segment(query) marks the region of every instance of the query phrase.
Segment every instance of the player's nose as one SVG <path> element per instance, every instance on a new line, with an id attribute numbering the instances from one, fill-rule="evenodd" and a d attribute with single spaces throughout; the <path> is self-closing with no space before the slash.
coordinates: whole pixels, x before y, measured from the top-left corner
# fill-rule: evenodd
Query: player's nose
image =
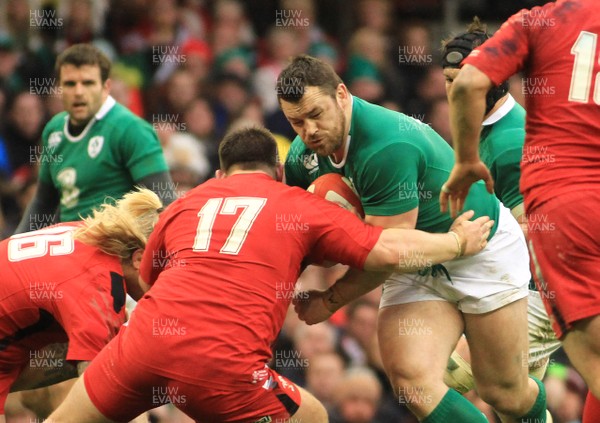
<path id="1" fill-rule="evenodd" d="M 305 134 L 307 139 L 311 139 L 314 138 L 318 130 L 318 128 L 316 124 L 316 122 L 310 120 L 306 120 L 305 125 Z"/>

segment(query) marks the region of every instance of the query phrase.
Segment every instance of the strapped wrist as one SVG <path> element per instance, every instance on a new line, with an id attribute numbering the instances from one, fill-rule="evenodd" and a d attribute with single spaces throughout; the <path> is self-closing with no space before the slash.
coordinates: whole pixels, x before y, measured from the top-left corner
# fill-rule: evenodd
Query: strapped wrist
<path id="1" fill-rule="evenodd" d="M 459 235 L 456 232 L 452 231 L 447 232 L 452 235 L 454 238 L 456 242 L 457 246 L 457 252 L 454 258 L 455 259 L 461 257 L 464 253 L 462 244 L 461 244 Z"/>

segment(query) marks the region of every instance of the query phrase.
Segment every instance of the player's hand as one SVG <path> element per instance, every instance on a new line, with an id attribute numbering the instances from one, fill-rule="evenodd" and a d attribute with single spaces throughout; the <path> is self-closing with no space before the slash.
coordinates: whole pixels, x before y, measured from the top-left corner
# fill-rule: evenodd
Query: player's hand
<path id="1" fill-rule="evenodd" d="M 463 209 L 466 197 L 472 184 L 483 178 L 489 193 L 493 193 L 494 182 L 491 175 L 490 171 L 482 161 L 471 163 L 456 163 L 452 170 L 448 180 L 442 187 L 439 198 L 441 210 L 444 214 L 448 209 L 448 203 L 450 206 L 450 213 L 452 218 L 456 217 L 459 211 Z"/>
<path id="2" fill-rule="evenodd" d="M 294 297 L 293 301 L 294 309 L 300 319 L 310 325 L 322 322 L 328 319 L 334 312 L 328 309 L 325 304 L 325 296 L 328 291 L 309 290 L 311 291 L 306 291 L 300 292 Z"/>
<path id="3" fill-rule="evenodd" d="M 484 249 L 487 244 L 487 239 L 494 224 L 494 221 L 487 216 L 483 216 L 473 221 L 468 220 L 474 216 L 474 212 L 469 210 L 458 217 L 453 223 L 450 229 L 458 235 L 460 241 L 462 256 L 474 255 Z"/>

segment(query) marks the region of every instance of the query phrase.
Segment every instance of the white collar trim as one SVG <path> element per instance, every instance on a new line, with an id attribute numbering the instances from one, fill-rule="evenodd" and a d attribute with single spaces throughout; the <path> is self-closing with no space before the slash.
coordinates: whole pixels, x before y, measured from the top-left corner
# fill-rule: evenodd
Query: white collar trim
<path id="1" fill-rule="evenodd" d="M 501 119 L 509 113 L 512 109 L 515 106 L 516 102 L 512 95 L 508 94 L 508 98 L 507 99 L 502 106 L 486 119 L 483 121 L 482 125 L 485 126 L 491 125 L 495 123 Z"/>
<path id="2" fill-rule="evenodd" d="M 73 142 L 77 142 L 86 136 L 89 130 L 96 120 L 100 120 L 106 116 L 106 115 L 112 108 L 116 103 L 115 99 L 109 95 L 98 111 L 94 116 L 88 123 L 82 132 L 78 136 L 74 136 L 70 135 L 68 128 L 69 117 L 68 113 L 65 117 L 64 132 L 66 137 L 69 141 Z"/>
<path id="3" fill-rule="evenodd" d="M 328 158 L 330 162 L 333 167 L 339 169 L 343 168 L 346 162 L 350 144 L 351 140 L 351 136 L 349 135 L 348 135 L 346 140 L 346 144 L 344 150 L 344 154 L 342 160 L 338 163 L 337 163 L 333 160 L 332 155 L 328 156 Z"/>

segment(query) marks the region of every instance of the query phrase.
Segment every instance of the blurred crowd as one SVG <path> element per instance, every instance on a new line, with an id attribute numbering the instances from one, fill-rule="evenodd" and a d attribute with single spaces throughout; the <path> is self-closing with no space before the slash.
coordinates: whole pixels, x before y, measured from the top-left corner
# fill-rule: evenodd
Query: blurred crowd
<path id="1" fill-rule="evenodd" d="M 153 125 L 159 136 L 179 194 L 211 177 L 218 165 L 216 153 L 219 141 L 229 129 L 256 124 L 264 125 L 275 134 L 283 158 L 295 134 L 278 107 L 275 83 L 289 57 L 306 52 L 327 61 L 342 77 L 352 93 L 364 99 L 403 112 L 432 126 L 445 139 L 451 144 L 444 80 L 439 63 L 439 41 L 462 27 L 448 27 L 449 5 L 459 5 L 457 16 L 466 21 L 478 13 L 492 28 L 522 7 L 530 7 L 545 1 L 494 1 L 394 0 L 56 0 L 0 0 L 0 239 L 11 235 L 35 189 L 41 132 L 49 118 L 63 109 L 54 68 L 55 56 L 70 45 L 83 42 L 95 44 L 113 60 L 111 96 Z M 376 331 L 379 290 L 342 310 L 330 322 L 308 327 L 291 315 L 274 350 L 273 368 L 313 392 L 330 410 L 332 422 L 416 422 L 414 418 L 394 396 L 383 372 L 377 350 Z M 546 377 L 549 408 L 553 411 L 556 423 L 579 422 L 586 389 L 580 377 L 566 365 L 566 358 L 557 354 Z M 324 287 L 340 270 L 311 269 L 304 281 L 304 287 Z M 511 94 L 523 105 L 523 88 L 518 77 L 511 80 Z M 163 422 L 181 421 L 163 409 L 153 419 Z M 472 394 L 471 398 L 494 421 L 490 410 Z"/>

